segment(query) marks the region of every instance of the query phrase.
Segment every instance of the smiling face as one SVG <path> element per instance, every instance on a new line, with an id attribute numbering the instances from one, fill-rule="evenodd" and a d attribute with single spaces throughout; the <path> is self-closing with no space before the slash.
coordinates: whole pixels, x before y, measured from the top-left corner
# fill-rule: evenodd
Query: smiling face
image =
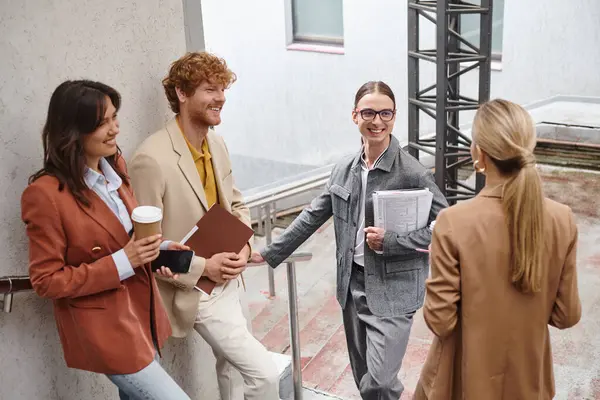
<path id="1" fill-rule="evenodd" d="M 87 163 L 90 168 L 96 169 L 100 158 L 108 157 L 117 153 L 117 146 L 116 137 L 119 133 L 119 123 L 116 109 L 108 95 L 105 99 L 106 103 L 105 107 L 106 111 L 100 124 L 92 133 L 82 135 L 82 143 Z"/>
<path id="2" fill-rule="evenodd" d="M 357 105 L 352 114 L 353 121 L 358 127 L 364 141 L 370 144 L 379 144 L 388 140 L 394 126 L 395 120 L 395 109 L 393 100 L 386 95 L 378 92 L 374 92 L 365 95 L 358 101 Z"/>
<path id="3" fill-rule="evenodd" d="M 210 127 L 221 124 L 221 111 L 226 101 L 225 94 L 225 88 L 223 84 L 218 83 L 214 83 L 210 81 L 203 81 L 196 89 L 191 96 L 187 96 L 181 90 L 176 90 L 179 98 L 181 113 L 188 116 L 196 125 Z"/>

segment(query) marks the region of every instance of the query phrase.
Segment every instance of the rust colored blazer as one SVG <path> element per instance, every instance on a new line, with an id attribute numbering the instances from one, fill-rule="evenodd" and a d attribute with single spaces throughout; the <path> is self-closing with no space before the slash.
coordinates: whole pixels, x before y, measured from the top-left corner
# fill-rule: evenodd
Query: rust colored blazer
<path id="1" fill-rule="evenodd" d="M 415 393 L 416 400 L 551 400 L 555 393 L 551 345 L 548 325 L 564 330 L 575 325 L 581 318 L 581 305 L 578 291 L 576 261 L 578 231 L 573 214 L 567 206 L 545 199 L 545 240 L 538 245 L 545 246 L 541 291 L 534 294 L 522 294 L 511 284 L 511 270 L 509 238 L 502 202 L 502 187 L 492 189 L 484 188 L 476 198 L 458 204 L 443 211 L 438 216 L 433 235 L 431 253 L 431 277 L 427 282 L 427 295 L 423 312 L 426 323 L 435 335 Z"/>
<path id="2" fill-rule="evenodd" d="M 91 190 L 86 193 L 91 203 L 90 207 L 79 205 L 67 186 L 60 192 L 58 180 L 50 176 L 43 176 L 28 186 L 21 198 L 22 216 L 29 239 L 29 273 L 33 288 L 39 296 L 53 300 L 54 312 L 67 366 L 103 374 L 128 374 L 137 372 L 151 363 L 155 355 L 154 339 L 160 348 L 172 332 L 149 264 L 134 269 L 135 275 L 121 281 L 111 254 L 123 248 L 131 239 L 119 220 L 100 198 Z M 130 214 L 137 204 L 128 182 L 124 181 L 118 192 Z M 126 170 L 122 157 L 118 163 L 121 170 Z"/>

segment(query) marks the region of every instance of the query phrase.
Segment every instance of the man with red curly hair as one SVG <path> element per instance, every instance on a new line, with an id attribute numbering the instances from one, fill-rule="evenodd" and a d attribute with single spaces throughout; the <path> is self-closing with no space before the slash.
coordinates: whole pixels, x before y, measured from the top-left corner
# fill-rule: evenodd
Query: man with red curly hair
<path id="1" fill-rule="evenodd" d="M 128 168 L 136 196 L 140 204 L 160 207 L 163 211 L 162 234 L 166 238 L 180 241 L 213 204 L 219 204 L 250 227 L 250 213 L 234 183 L 228 151 L 223 139 L 211 129 L 221 123 L 221 111 L 225 103 L 225 91 L 236 81 L 236 76 L 227 66 L 224 60 L 205 52 L 196 52 L 187 54 L 172 64 L 168 75 L 162 82 L 171 110 L 176 114 L 163 128 L 145 140 L 135 154 Z M 221 399 L 226 400 L 256 399 L 265 400 L 278 399 L 278 371 L 268 351 L 251 333 L 242 310 L 239 293 L 242 287 L 241 275 L 251 254 L 251 247 L 248 243 L 240 253 L 220 253 L 210 258 L 194 257 L 189 273 L 179 275 L 178 279 L 156 278 L 172 326 L 173 336 L 184 337 L 194 328 L 211 347 L 216 358 L 216 366 Z M 193 289 L 200 279 L 209 280 L 217 284 L 209 295 Z"/>

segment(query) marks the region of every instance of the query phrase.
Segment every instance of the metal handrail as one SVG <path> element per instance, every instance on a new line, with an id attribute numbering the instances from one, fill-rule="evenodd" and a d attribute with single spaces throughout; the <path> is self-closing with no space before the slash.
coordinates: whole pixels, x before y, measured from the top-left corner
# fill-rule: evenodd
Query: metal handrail
<path id="1" fill-rule="evenodd" d="M 3 295 L 0 301 L 2 305 L 2 310 L 7 313 L 10 313 L 12 310 L 12 304 L 13 294 L 17 292 L 33 290 L 32 289 L 31 281 L 27 275 L 23 275 L 19 276 L 8 276 L 0 277 L 0 294 Z"/>
<path id="2" fill-rule="evenodd" d="M 299 326 L 297 296 L 297 288 L 295 270 L 295 262 L 311 261 L 313 254 L 305 252 L 299 252 L 291 255 L 282 262 L 286 264 L 287 268 L 288 294 L 289 317 L 290 333 L 290 343 L 292 350 L 292 372 L 294 391 L 294 400 L 302 400 L 302 377 L 300 347 Z M 266 265 L 268 263 L 265 262 L 261 263 L 248 263 L 249 267 Z"/>
<path id="3" fill-rule="evenodd" d="M 308 178 L 302 179 L 286 184 L 251 195 L 245 197 L 245 203 L 248 208 L 258 207 L 272 201 L 273 197 L 301 188 L 304 186 L 311 185 L 316 182 L 327 181 L 331 174 L 331 170 L 324 172 Z"/>
<path id="4" fill-rule="evenodd" d="M 326 184 L 329 178 L 324 178 L 322 179 L 316 180 L 305 184 L 286 189 L 285 191 L 269 192 L 262 193 L 260 198 L 246 203 L 248 208 L 254 208 L 262 206 L 266 204 L 281 200 L 294 195 L 303 193 L 307 191 L 315 189 L 322 186 Z"/>
<path id="5" fill-rule="evenodd" d="M 305 179 L 302 179 L 251 195 L 245 198 L 245 204 L 250 209 L 258 208 L 258 220 L 259 228 L 262 232 L 263 226 L 263 214 L 264 216 L 264 228 L 267 246 L 272 242 L 272 228 L 274 205 L 276 202 L 317 188 L 325 185 L 329 179 L 331 174 L 331 170 L 327 171 Z M 275 297 L 274 271 L 269 267 L 268 274 L 269 297 Z"/>

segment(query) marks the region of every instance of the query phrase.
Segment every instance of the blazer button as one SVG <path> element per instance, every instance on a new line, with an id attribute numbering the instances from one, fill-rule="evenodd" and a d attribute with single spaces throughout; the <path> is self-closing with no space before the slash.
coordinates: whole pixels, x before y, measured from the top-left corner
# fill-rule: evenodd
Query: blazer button
<path id="1" fill-rule="evenodd" d="M 97 246 L 96 246 L 92 248 L 92 253 L 97 253 L 101 251 L 101 247 Z"/>

